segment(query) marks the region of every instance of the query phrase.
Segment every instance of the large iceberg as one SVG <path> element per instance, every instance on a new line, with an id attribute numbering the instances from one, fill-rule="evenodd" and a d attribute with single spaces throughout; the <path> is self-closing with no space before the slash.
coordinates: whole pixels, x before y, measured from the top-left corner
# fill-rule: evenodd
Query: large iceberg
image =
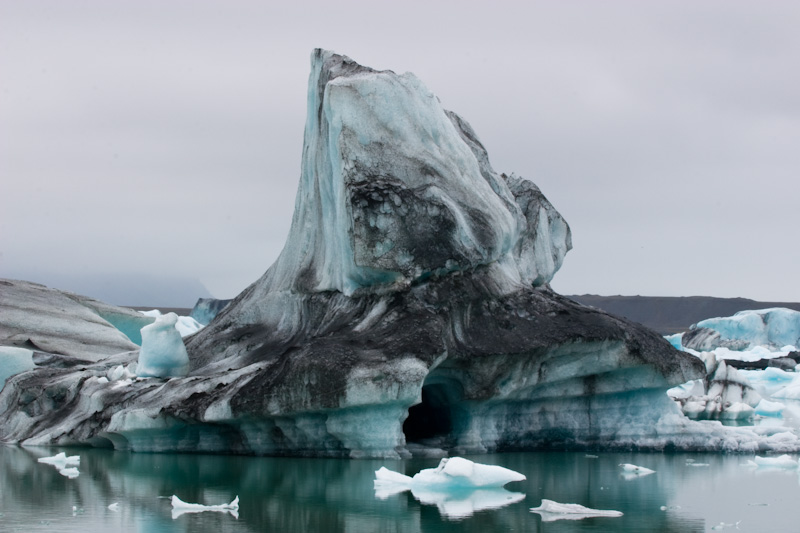
<path id="1" fill-rule="evenodd" d="M 768 308 L 770 309 L 740 311 L 730 317 L 710 318 L 699 322 L 688 332 L 683 334 L 682 342 L 684 347 L 702 351 L 710 351 L 721 346 L 741 350 L 747 350 L 757 346 L 768 347 L 774 349 L 789 345 L 800 346 L 800 312 L 785 308 Z"/>
<path id="2" fill-rule="evenodd" d="M 703 363 L 645 328 L 555 294 L 548 285 L 571 246 L 570 228 L 534 183 L 495 172 L 478 137 L 466 121 L 441 107 L 439 101 L 414 75 L 372 70 L 332 51 L 313 51 L 301 176 L 290 235 L 280 256 L 268 271 L 222 310 L 207 327 L 184 339 L 189 359 L 188 375 L 164 381 L 108 379 L 137 360 L 138 351 L 123 352 L 66 369 L 54 363 L 12 377 L 0 395 L 0 440 L 30 444 L 93 444 L 137 451 L 197 451 L 363 457 L 407 457 L 410 449 L 461 453 L 571 446 L 644 447 L 719 447 L 719 441 L 706 442 L 716 428 L 690 426 L 665 392 L 669 387 L 706 376 Z M 749 435 L 724 441 L 752 448 Z"/>

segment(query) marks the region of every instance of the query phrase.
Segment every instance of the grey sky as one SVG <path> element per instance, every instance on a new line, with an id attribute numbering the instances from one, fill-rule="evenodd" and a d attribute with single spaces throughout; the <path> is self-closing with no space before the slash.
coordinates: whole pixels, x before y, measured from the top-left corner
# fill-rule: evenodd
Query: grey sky
<path id="1" fill-rule="evenodd" d="M 280 251 L 289 228 L 300 169 L 309 58 L 312 47 L 330 48 L 374 68 L 413 72 L 451 109 L 469 121 L 482 139 L 498 172 L 514 172 L 535 181 L 572 226 L 574 246 L 552 286 L 561 293 L 741 296 L 764 300 L 800 301 L 798 223 L 800 139 L 800 4 L 793 2 L 394 2 L 100 1 L 0 1 L 0 275 L 52 283 L 55 278 L 150 273 L 199 279 L 216 297 L 232 297 L 266 270 Z"/>

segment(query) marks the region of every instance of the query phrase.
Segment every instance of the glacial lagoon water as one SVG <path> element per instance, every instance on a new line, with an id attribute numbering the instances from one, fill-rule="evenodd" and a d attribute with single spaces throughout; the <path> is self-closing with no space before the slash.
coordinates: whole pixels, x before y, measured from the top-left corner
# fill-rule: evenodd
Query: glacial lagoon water
<path id="1" fill-rule="evenodd" d="M 474 494 L 426 495 L 423 503 L 408 492 L 377 498 L 373 489 L 374 471 L 382 466 L 409 474 L 438 465 L 438 459 L 416 459 L 400 461 L 276 458 L 197 455 L 135 454 L 83 448 L 61 449 L 0 446 L 0 531 L 183 533 L 223 532 L 482 532 L 673 532 L 738 531 L 766 532 L 790 532 L 799 530 L 800 474 L 797 470 L 754 469 L 743 465 L 753 456 L 712 454 L 606 453 L 560 452 L 515 453 L 468 457 L 477 462 L 502 465 L 527 475 L 527 481 L 508 484 L 505 491 Z M 623 517 L 546 522 L 528 509 L 540 505 L 542 498 L 623 512 Z M 173 515 L 169 497 L 175 494 L 188 503 L 224 504 L 240 496 L 239 516 L 221 512 Z M 79 478 L 69 479 L 36 459 L 62 451 L 81 457 Z M 656 474 L 630 478 L 623 477 L 619 463 L 631 463 L 656 470 Z M 119 502 L 116 512 L 107 506 Z"/>

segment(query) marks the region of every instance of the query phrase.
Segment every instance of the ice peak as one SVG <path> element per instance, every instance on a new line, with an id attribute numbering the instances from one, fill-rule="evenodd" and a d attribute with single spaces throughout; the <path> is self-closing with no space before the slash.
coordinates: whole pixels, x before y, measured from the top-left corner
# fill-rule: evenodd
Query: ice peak
<path id="1" fill-rule="evenodd" d="M 291 290 L 305 292 L 339 291 L 347 295 L 398 290 L 427 277 L 494 264 L 505 283 L 540 285 L 549 282 L 571 245 L 568 226 L 536 187 L 521 186 L 518 177 L 511 181 L 496 174 L 489 164 L 488 155 L 469 124 L 455 114 L 444 110 L 436 97 L 411 73 L 400 75 L 363 66 L 348 57 L 317 48 L 312 52 L 308 91 L 308 111 L 304 139 L 301 178 L 289 240 L 269 276 L 270 290 Z"/>

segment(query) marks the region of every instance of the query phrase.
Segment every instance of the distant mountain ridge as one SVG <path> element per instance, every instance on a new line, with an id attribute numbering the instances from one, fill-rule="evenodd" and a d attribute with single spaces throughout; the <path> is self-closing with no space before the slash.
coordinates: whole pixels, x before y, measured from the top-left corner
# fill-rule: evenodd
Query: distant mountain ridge
<path id="1" fill-rule="evenodd" d="M 742 298 L 723 298 L 699 296 L 681 297 L 637 296 L 604 296 L 585 294 L 583 295 L 568 295 L 567 297 L 582 304 L 595 307 L 642 324 L 664 335 L 688 330 L 691 325 L 708 318 L 730 316 L 739 311 L 778 307 L 783 307 L 800 311 L 800 302 L 765 302 Z"/>

